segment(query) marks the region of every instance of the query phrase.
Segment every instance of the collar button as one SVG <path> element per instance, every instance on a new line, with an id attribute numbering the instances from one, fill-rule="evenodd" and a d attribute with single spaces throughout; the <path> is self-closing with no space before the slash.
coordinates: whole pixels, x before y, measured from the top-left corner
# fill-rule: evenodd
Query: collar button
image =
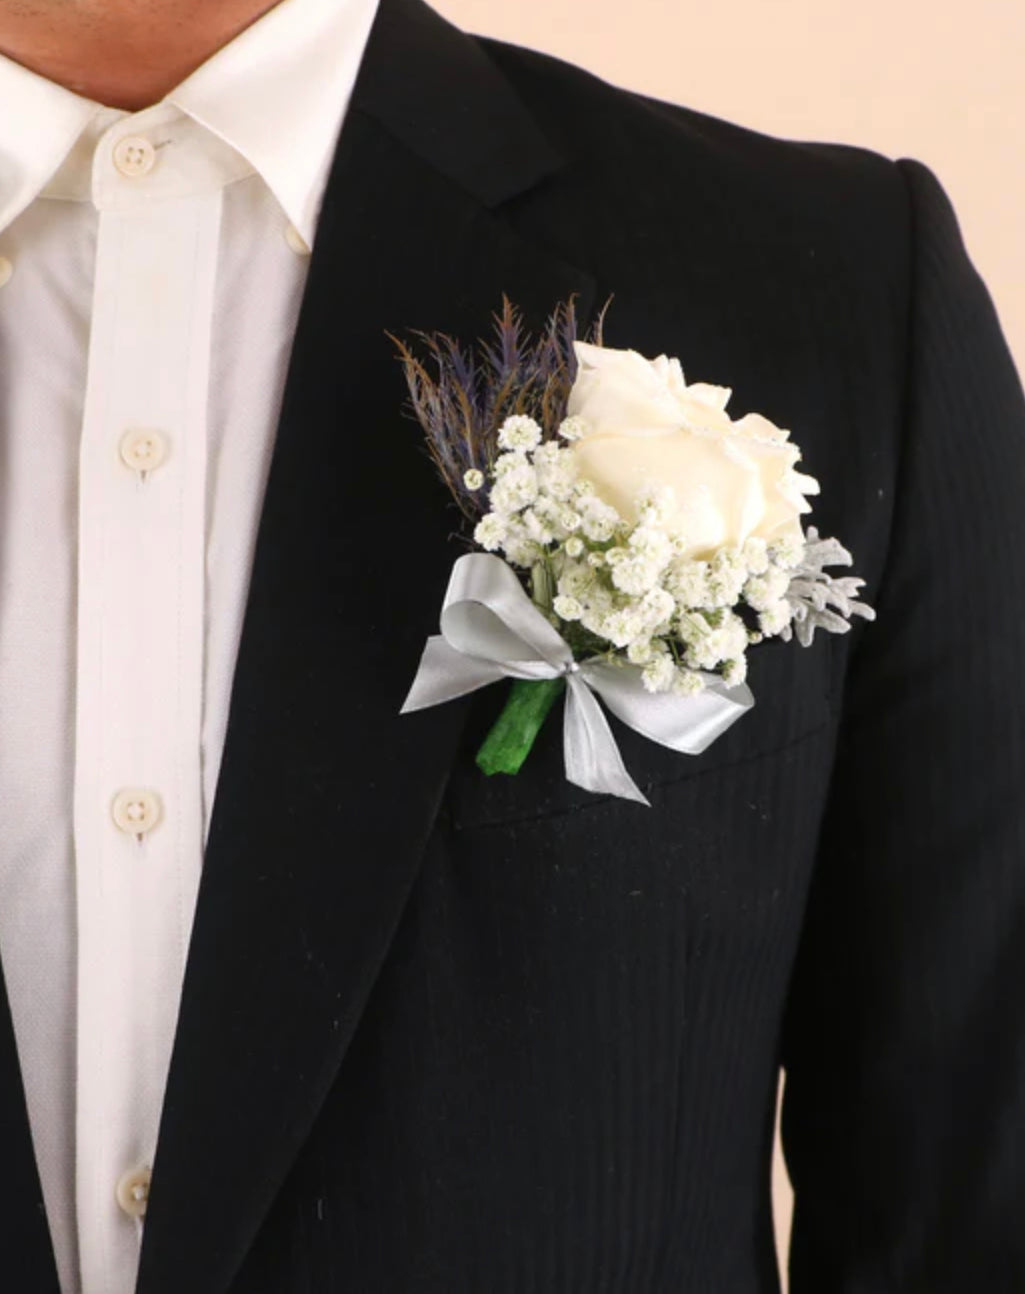
<path id="1" fill-rule="evenodd" d="M 113 164 L 120 174 L 128 178 L 138 178 L 147 174 L 152 170 L 156 160 L 156 150 L 149 140 L 140 136 L 126 136 L 117 141 L 112 152 Z"/>

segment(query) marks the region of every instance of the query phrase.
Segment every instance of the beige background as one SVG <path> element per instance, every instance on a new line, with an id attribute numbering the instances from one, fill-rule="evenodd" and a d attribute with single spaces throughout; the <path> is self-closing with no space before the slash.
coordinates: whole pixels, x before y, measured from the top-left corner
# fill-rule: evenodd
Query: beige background
<path id="1" fill-rule="evenodd" d="M 781 137 L 838 141 L 870 147 L 890 157 L 912 156 L 932 167 L 954 203 L 970 255 L 989 286 L 1021 372 L 1025 367 L 1025 137 L 1025 4 L 1020 0 L 973 0 L 972 4 L 930 3 L 926 0 L 740 0 L 717 6 L 673 0 L 432 0 L 436 8 L 462 27 L 547 51 L 590 69 L 609 80 Z M 789 1194 L 778 1154 L 775 1177 L 781 1254 L 789 1216 Z"/>

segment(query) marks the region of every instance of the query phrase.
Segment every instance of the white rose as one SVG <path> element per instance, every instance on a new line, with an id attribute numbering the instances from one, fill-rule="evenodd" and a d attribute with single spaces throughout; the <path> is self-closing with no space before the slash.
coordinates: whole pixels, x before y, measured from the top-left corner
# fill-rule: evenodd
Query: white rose
<path id="1" fill-rule="evenodd" d="M 724 546 L 740 546 L 753 536 L 767 541 L 801 537 L 800 515 L 811 510 L 803 494 L 819 493 L 817 481 L 794 470 L 801 451 L 787 440 L 789 433 L 754 412 L 734 422 L 725 411 L 732 389 L 701 383 L 686 384 L 679 360 L 661 355 L 652 361 L 631 350 L 620 350 L 574 341 L 579 370 L 569 398 L 568 416 L 583 418 L 588 430 L 568 446 L 579 474 L 593 484 L 595 493 L 632 524 L 638 521 L 638 500 L 660 486 L 672 488 L 675 504 L 663 524 L 678 540 L 681 557 L 701 558 Z"/>

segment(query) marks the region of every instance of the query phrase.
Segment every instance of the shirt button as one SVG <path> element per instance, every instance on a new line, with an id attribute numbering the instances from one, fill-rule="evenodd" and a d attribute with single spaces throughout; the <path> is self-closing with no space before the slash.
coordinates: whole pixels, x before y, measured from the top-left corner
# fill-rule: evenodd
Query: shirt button
<path id="1" fill-rule="evenodd" d="M 134 178 L 145 175 L 153 168 L 156 158 L 156 150 L 147 138 L 135 136 L 127 136 L 117 142 L 113 150 L 113 161 L 116 168 L 123 176 Z"/>
<path id="2" fill-rule="evenodd" d="M 13 263 L 6 257 L 0 255 L 0 287 L 3 287 L 12 277 L 14 270 Z"/>
<path id="3" fill-rule="evenodd" d="M 155 826 L 161 817 L 161 807 L 159 798 L 154 791 L 145 788 L 130 787 L 120 790 L 113 800 L 112 815 L 116 824 L 122 831 L 135 835 L 138 840 Z"/>
<path id="4" fill-rule="evenodd" d="M 125 465 L 139 472 L 144 481 L 146 472 L 159 467 L 166 459 L 169 447 L 166 437 L 157 429 L 129 429 L 122 437 L 119 444 L 119 454 Z"/>
<path id="5" fill-rule="evenodd" d="M 291 249 L 301 255 L 309 255 L 311 249 L 297 228 L 292 224 L 288 224 L 285 230 L 285 239 Z"/>
<path id="6" fill-rule="evenodd" d="M 142 1218 L 146 1212 L 151 1180 L 151 1170 L 146 1167 L 138 1167 L 128 1171 L 121 1176 L 116 1187 L 117 1202 L 124 1213 L 133 1218 Z"/>

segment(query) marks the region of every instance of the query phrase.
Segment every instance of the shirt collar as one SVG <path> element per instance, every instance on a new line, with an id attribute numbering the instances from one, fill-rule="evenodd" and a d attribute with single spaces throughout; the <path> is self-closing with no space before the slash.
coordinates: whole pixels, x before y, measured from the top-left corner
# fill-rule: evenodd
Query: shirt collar
<path id="1" fill-rule="evenodd" d="M 334 150 L 378 6 L 378 0 L 282 0 L 224 46 L 164 97 L 163 103 L 174 105 L 234 148 L 260 174 L 307 245 L 312 246 L 320 206 Z M 6 227 L 41 191 L 70 152 L 85 128 L 101 113 L 105 118 L 130 120 L 132 113 L 120 114 L 47 79 L 0 55 L 0 103 L 5 104 L 0 127 L 0 230 Z"/>

